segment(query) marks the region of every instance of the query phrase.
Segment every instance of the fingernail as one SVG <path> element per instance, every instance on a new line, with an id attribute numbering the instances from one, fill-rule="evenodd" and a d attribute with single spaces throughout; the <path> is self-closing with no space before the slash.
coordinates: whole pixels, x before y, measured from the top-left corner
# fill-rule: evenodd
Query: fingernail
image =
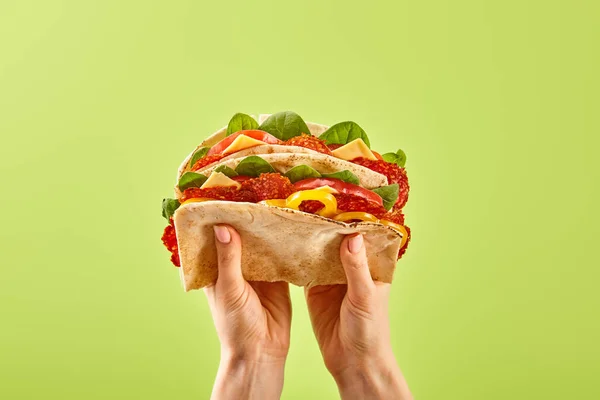
<path id="1" fill-rule="evenodd" d="M 214 228 L 215 235 L 217 240 L 221 243 L 226 244 L 230 243 L 231 239 L 231 235 L 229 231 L 225 226 L 215 225 Z"/>
<path id="2" fill-rule="evenodd" d="M 357 234 L 357 235 L 351 237 L 348 241 L 348 249 L 352 254 L 356 254 L 361 250 L 363 243 L 363 238 L 361 234 Z"/>

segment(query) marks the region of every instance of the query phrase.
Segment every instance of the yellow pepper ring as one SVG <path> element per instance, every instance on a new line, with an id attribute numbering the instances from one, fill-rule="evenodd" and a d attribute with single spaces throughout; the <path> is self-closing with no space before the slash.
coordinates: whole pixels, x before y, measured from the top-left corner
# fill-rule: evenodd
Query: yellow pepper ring
<path id="1" fill-rule="evenodd" d="M 373 222 L 378 222 L 378 219 L 373 215 L 369 213 L 363 212 L 343 212 L 333 217 L 334 220 L 339 221 L 359 220 Z"/>
<path id="2" fill-rule="evenodd" d="M 337 211 L 337 200 L 333 195 L 322 190 L 307 190 L 294 193 L 286 199 L 286 206 L 297 210 L 303 201 L 312 200 L 318 201 L 324 204 L 323 208 L 319 210 L 318 214 L 325 217 L 329 217 L 335 215 Z"/>
<path id="3" fill-rule="evenodd" d="M 205 198 L 191 198 L 181 203 L 181 205 L 185 205 L 185 204 L 201 202 L 214 200 L 215 199 Z"/>
<path id="4" fill-rule="evenodd" d="M 379 223 L 388 226 L 402 234 L 402 238 L 400 246 L 401 249 L 405 246 L 408 239 L 408 234 L 404 226 L 401 225 L 387 220 L 379 220 Z"/>

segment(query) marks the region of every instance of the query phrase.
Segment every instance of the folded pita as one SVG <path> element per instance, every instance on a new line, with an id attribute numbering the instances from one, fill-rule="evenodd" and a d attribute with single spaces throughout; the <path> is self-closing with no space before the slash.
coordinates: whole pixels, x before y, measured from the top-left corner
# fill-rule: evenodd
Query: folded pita
<path id="1" fill-rule="evenodd" d="M 368 263 L 373 279 L 388 283 L 392 281 L 402 237 L 400 233 L 388 227 L 373 223 L 365 222 L 351 224 L 335 221 L 316 215 L 294 210 L 243 202 L 205 201 L 207 202 L 185 204 L 175 212 L 174 219 L 182 267 L 180 271 L 185 291 L 189 291 L 214 284 L 218 276 L 216 251 L 213 226 L 217 224 L 229 224 L 240 233 L 242 244 L 242 271 L 245 279 L 251 281 L 285 281 L 296 285 L 309 287 L 317 285 L 344 284 L 346 280 L 339 253 L 341 242 L 345 235 L 359 232 L 363 234 L 368 257 Z"/>

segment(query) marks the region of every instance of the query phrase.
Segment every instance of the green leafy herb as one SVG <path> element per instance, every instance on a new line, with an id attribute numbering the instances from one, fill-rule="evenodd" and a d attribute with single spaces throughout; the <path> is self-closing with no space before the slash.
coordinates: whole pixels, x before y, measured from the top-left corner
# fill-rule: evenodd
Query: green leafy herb
<path id="1" fill-rule="evenodd" d="M 221 165 L 214 169 L 213 172 L 218 172 L 222 173 L 228 177 L 231 178 L 239 175 L 238 174 L 236 171 L 229 167 L 225 165 Z"/>
<path id="2" fill-rule="evenodd" d="M 183 191 L 189 188 L 200 187 L 208 178 L 204 175 L 193 172 L 185 172 L 181 177 L 178 184 L 179 190 Z"/>
<path id="3" fill-rule="evenodd" d="M 340 144 L 344 145 L 358 139 L 362 139 L 366 145 L 370 148 L 370 143 L 366 132 L 357 124 L 351 121 L 347 121 L 336 124 L 332 126 L 319 136 L 319 139 L 325 140 L 327 144 Z"/>
<path id="4" fill-rule="evenodd" d="M 285 176 L 289 178 L 292 183 L 295 183 L 301 180 L 311 178 L 318 178 L 322 175 L 316 170 L 309 166 L 305 165 L 299 165 L 294 167 L 285 173 Z"/>
<path id="5" fill-rule="evenodd" d="M 386 153 L 382 155 L 383 160 L 387 162 L 396 164 L 401 167 L 404 167 L 406 162 L 406 156 L 404 152 L 400 149 L 395 153 Z"/>
<path id="6" fill-rule="evenodd" d="M 231 119 L 227 127 L 226 136 L 228 136 L 239 131 L 244 130 L 250 130 L 257 129 L 259 125 L 257 121 L 249 115 L 241 113 L 236 113 Z"/>
<path id="7" fill-rule="evenodd" d="M 239 163 L 234 171 L 240 175 L 253 177 L 257 177 L 264 173 L 269 173 L 276 172 L 274 168 L 265 160 L 257 156 L 250 156 L 245 158 Z"/>
<path id="8" fill-rule="evenodd" d="M 321 175 L 325 178 L 332 178 L 339 179 L 345 182 L 350 183 L 357 185 L 361 184 L 360 183 L 359 178 L 349 170 L 344 170 L 335 173 L 329 174 L 323 174 Z"/>
<path id="9" fill-rule="evenodd" d="M 189 164 L 190 169 L 195 163 L 206 155 L 210 149 L 209 147 L 202 147 L 194 152 L 191 158 Z"/>
<path id="10" fill-rule="evenodd" d="M 180 203 L 177 199 L 165 198 L 162 202 L 162 216 L 165 218 L 170 222 L 170 219 L 178 208 L 179 208 L 180 204 Z"/>
<path id="11" fill-rule="evenodd" d="M 298 135 L 299 137 L 302 133 L 311 134 L 306 124 L 298 114 L 290 111 L 286 111 L 284 112 L 280 112 L 272 115 L 260 125 L 258 129 L 265 131 L 281 140 L 287 140 Z"/>
<path id="12" fill-rule="evenodd" d="M 371 190 L 378 194 L 383 200 L 384 209 L 389 210 L 393 207 L 397 200 L 399 195 L 399 184 L 394 184 L 390 185 L 384 186 Z"/>

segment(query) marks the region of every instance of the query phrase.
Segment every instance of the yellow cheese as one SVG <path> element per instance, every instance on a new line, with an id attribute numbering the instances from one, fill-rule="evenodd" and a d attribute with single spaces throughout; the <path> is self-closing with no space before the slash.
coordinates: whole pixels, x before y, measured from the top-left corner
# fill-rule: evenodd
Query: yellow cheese
<path id="1" fill-rule="evenodd" d="M 220 172 L 212 172 L 208 179 L 202 184 L 201 189 L 204 189 L 216 187 L 234 187 L 239 188 L 242 184 L 231 179 L 224 174 Z"/>
<path id="2" fill-rule="evenodd" d="M 340 158 L 346 160 L 352 160 L 356 158 L 362 157 L 371 160 L 377 160 L 377 158 L 371 151 L 361 138 L 359 138 L 339 148 L 332 151 L 332 153 L 335 157 Z"/>
<path id="3" fill-rule="evenodd" d="M 242 134 L 237 136 L 233 142 L 224 150 L 223 150 L 222 154 L 229 154 L 237 152 L 244 149 L 261 145 L 265 145 L 265 143 L 261 141 Z"/>

